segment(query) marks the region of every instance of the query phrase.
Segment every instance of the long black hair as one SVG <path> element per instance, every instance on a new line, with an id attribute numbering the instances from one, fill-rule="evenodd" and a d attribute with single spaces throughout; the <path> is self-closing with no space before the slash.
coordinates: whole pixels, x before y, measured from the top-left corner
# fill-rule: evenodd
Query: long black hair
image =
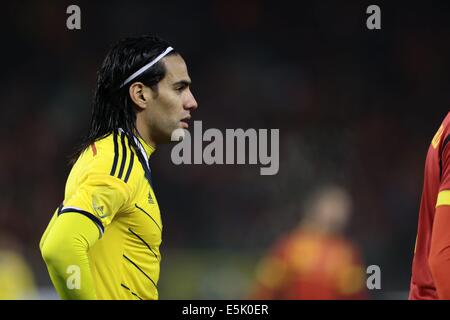
<path id="1" fill-rule="evenodd" d="M 114 44 L 107 54 L 97 74 L 97 82 L 94 94 L 92 106 L 92 112 L 89 130 L 71 158 L 72 165 L 84 150 L 97 140 L 101 139 L 121 127 L 129 137 L 137 131 L 136 126 L 136 110 L 128 92 L 130 86 L 133 82 L 140 81 L 157 92 L 157 85 L 166 76 L 166 70 L 164 64 L 160 61 L 151 67 L 135 79 L 121 88 L 122 83 L 133 73 L 155 58 L 170 46 L 167 42 L 155 36 L 149 35 L 125 38 Z M 137 148 L 133 139 L 129 139 L 134 148 Z M 167 55 L 177 54 L 178 53 L 174 50 Z"/>

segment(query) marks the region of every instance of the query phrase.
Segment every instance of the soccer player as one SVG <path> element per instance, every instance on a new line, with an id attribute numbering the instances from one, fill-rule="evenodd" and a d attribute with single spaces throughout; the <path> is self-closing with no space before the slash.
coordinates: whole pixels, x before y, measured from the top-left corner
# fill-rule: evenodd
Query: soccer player
<path id="1" fill-rule="evenodd" d="M 350 218 L 352 202 L 350 195 L 344 188 L 333 185 L 321 186 L 306 202 L 303 219 L 297 227 L 279 239 L 270 251 L 257 266 L 256 279 L 249 297 L 251 299 L 315 300 L 366 299 L 367 295 L 364 278 L 365 274 L 359 250 L 353 243 L 346 238 L 343 232 Z"/>
<path id="2" fill-rule="evenodd" d="M 443 121 L 432 140 L 428 150 L 425 164 L 424 181 L 419 214 L 418 229 L 414 257 L 412 267 L 412 276 L 410 286 L 409 299 L 450 299 L 450 277 L 448 272 L 450 268 L 450 147 L 448 143 L 450 139 L 450 112 Z"/>
<path id="3" fill-rule="evenodd" d="M 193 110 L 197 109 L 197 103 L 190 90 L 191 81 L 184 60 L 169 44 L 155 36 L 141 36 L 120 41 L 109 51 L 98 73 L 90 130 L 80 147 L 66 184 L 64 200 L 54 214 L 40 241 L 40 249 L 52 281 L 60 297 L 64 299 L 158 299 L 157 285 L 160 271 L 160 250 L 162 227 L 160 211 L 153 188 L 149 163 L 149 158 L 159 144 L 170 142 L 172 133 L 179 128 L 186 129 Z"/>

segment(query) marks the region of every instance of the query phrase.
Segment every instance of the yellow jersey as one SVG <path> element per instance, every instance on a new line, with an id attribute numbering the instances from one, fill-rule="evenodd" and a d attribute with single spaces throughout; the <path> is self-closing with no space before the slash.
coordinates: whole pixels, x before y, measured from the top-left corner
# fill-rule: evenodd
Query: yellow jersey
<path id="1" fill-rule="evenodd" d="M 98 299 L 158 299 L 157 283 L 159 278 L 161 257 L 159 248 L 162 241 L 162 223 L 159 208 L 152 185 L 148 160 L 154 149 L 139 138 L 133 135 L 128 135 L 120 129 L 94 143 L 82 153 L 72 168 L 66 183 L 64 201 L 55 213 L 47 229 L 50 229 L 55 219 L 67 212 L 82 214 L 92 220 L 99 228 L 99 240 L 88 250 L 89 264 Z M 131 138 L 138 147 L 136 151 L 129 142 Z"/>

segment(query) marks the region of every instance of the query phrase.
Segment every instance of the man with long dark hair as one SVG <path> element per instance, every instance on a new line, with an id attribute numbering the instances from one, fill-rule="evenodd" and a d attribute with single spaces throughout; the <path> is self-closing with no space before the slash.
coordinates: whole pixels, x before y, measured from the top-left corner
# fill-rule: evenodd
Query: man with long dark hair
<path id="1" fill-rule="evenodd" d="M 186 129 L 193 110 L 197 109 L 197 104 L 190 90 L 190 80 L 184 60 L 168 43 L 154 36 L 143 36 L 121 40 L 109 51 L 98 73 L 97 85 L 94 96 L 92 117 L 89 132 L 81 144 L 74 158 L 74 164 L 67 180 L 64 200 L 54 214 L 41 239 L 40 248 L 52 281 L 62 299 L 158 299 L 157 285 L 160 267 L 160 250 L 162 226 L 159 208 L 152 186 L 149 158 L 158 144 L 170 142 L 172 134 L 177 129 Z"/>

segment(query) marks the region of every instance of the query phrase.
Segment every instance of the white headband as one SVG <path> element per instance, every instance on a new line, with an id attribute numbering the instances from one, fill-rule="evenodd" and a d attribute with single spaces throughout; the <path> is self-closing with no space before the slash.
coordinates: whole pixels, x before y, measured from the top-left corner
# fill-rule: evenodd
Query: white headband
<path id="1" fill-rule="evenodd" d="M 172 47 L 168 47 L 164 52 L 159 55 L 153 60 L 151 61 L 147 64 L 142 67 L 130 76 L 121 84 L 120 88 L 121 88 L 137 77 L 143 73 L 155 64 L 173 50 L 173 48 Z"/>

